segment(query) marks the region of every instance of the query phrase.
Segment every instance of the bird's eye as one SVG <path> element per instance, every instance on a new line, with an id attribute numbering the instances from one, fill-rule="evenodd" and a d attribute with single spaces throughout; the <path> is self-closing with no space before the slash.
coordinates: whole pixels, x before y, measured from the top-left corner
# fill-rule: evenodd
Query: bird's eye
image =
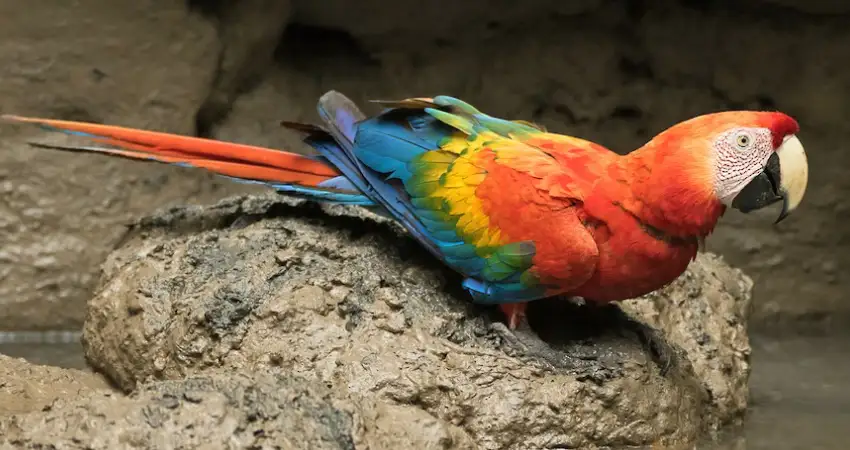
<path id="1" fill-rule="evenodd" d="M 752 139 L 751 138 L 748 134 L 743 133 L 736 135 L 736 142 L 738 147 L 742 149 L 744 149 L 748 148 L 751 143 Z"/>

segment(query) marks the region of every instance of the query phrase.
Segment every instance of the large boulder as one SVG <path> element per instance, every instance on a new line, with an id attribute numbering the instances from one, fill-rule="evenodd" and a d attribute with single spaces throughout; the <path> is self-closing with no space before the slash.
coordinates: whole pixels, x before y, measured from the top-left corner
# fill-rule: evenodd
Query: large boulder
<path id="1" fill-rule="evenodd" d="M 105 261 L 100 286 L 89 304 L 83 337 L 88 361 L 127 392 L 159 380 L 178 380 L 210 372 L 242 374 L 270 371 L 322 384 L 338 399 L 365 399 L 420 411 L 407 418 L 432 417 L 460 428 L 484 448 L 524 448 L 640 445 L 693 441 L 700 433 L 740 419 L 746 407 L 749 348 L 745 325 L 751 282 L 713 255 L 701 255 L 685 275 L 659 293 L 615 307 L 578 306 L 565 301 L 532 302 L 529 314 L 534 328 L 548 344 L 542 349 L 515 339 L 494 321 L 494 311 L 471 305 L 459 287 L 459 278 L 435 260 L 395 224 L 358 208 L 325 207 L 284 197 L 233 197 L 210 207 L 173 208 L 134 223 L 118 249 Z"/>

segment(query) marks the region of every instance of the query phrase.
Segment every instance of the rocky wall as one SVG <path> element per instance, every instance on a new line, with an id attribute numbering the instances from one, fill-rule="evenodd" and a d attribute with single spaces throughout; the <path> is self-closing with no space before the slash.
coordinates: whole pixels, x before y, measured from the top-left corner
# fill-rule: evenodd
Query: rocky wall
<path id="1" fill-rule="evenodd" d="M 276 123 L 281 119 L 311 119 L 316 98 L 327 89 L 338 89 L 358 101 L 444 93 L 460 96 L 495 115 L 536 120 L 553 130 L 588 137 L 625 153 L 668 125 L 699 113 L 732 108 L 777 108 L 796 116 L 802 124 L 801 138 L 809 150 L 812 178 L 807 198 L 797 215 L 773 228 L 773 211 L 751 216 L 729 213 L 708 244 L 755 279 L 755 318 L 761 321 L 779 317 L 823 319 L 850 315 L 843 293 L 850 287 L 840 272 L 848 264 L 847 233 L 841 226 L 850 204 L 842 195 L 850 187 L 844 174 L 850 80 L 843 66 L 850 58 L 845 2 L 759 1 L 568 2 L 536 0 L 523 7 L 480 7 L 484 2 L 377 2 L 255 0 L 236 3 L 194 0 L 194 13 L 184 4 L 151 0 L 125 5 L 99 0 L 72 3 L 53 1 L 25 7 L 10 1 L 0 7 L 4 23 L 0 43 L 2 111 L 98 121 L 189 133 L 198 132 L 254 144 L 300 148 Z M 22 143 L 42 133 L 2 126 L 0 161 L 0 328 L 78 327 L 104 256 L 123 233 L 126 221 L 165 205 L 203 202 L 248 189 L 202 173 L 86 156 L 37 153 Z"/>

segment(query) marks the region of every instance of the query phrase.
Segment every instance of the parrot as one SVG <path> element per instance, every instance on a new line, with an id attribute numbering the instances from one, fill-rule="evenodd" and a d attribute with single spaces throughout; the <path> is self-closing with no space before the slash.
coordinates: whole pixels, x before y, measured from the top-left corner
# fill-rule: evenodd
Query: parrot
<path id="1" fill-rule="evenodd" d="M 525 323 L 528 302 L 551 297 L 580 298 L 586 303 L 603 304 L 635 298 L 669 285 L 685 271 L 729 207 L 748 213 L 781 202 L 783 207 L 775 223 L 783 220 L 801 204 L 808 182 L 807 155 L 798 136 L 799 122 L 783 112 L 738 110 L 707 113 L 669 126 L 633 151 L 621 154 L 583 138 L 551 132 L 530 120 L 496 118 L 457 98 L 446 95 L 374 101 L 383 110 L 369 117 L 347 96 L 331 89 L 317 100 L 320 124 L 284 121 L 279 125 L 298 133 L 315 154 L 304 154 L 211 139 L 100 124 L 10 115 L 1 116 L 5 121 L 28 124 L 86 138 L 92 145 L 64 146 L 32 143 L 40 147 L 64 151 L 85 152 L 203 169 L 237 181 L 264 185 L 281 193 L 325 203 L 355 205 L 373 210 L 398 222 L 412 238 L 445 265 L 462 275 L 462 286 L 474 303 L 499 307 L 511 331 Z"/>

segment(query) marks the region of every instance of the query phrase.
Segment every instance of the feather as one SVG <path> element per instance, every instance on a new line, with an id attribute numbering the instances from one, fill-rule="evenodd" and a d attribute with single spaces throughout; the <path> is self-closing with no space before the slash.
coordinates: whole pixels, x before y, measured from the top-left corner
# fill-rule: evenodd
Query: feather
<path id="1" fill-rule="evenodd" d="M 37 125 L 44 129 L 84 138 L 103 145 L 56 145 L 31 142 L 34 147 L 70 152 L 84 152 L 207 170 L 232 180 L 244 183 L 265 185 L 279 191 L 326 202 L 365 205 L 376 205 L 350 182 L 346 183 L 340 173 L 325 160 L 283 151 L 234 143 L 121 127 L 80 122 L 32 118 L 17 116 L 3 116 L 3 120 Z"/>

